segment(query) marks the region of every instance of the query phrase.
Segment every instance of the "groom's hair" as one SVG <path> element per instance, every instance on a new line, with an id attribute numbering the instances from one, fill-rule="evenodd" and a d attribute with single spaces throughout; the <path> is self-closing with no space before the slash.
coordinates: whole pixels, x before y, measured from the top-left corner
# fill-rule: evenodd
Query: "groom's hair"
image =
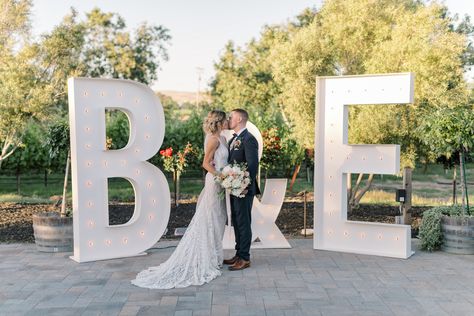
<path id="1" fill-rule="evenodd" d="M 234 112 L 239 113 L 245 123 L 246 121 L 247 123 L 249 116 L 247 111 L 243 109 L 238 108 L 231 111 Z"/>

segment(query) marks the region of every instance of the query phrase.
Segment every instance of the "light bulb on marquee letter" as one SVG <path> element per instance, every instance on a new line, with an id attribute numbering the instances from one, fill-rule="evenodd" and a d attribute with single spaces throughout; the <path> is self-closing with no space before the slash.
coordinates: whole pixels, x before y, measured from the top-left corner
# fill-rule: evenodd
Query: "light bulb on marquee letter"
<path id="1" fill-rule="evenodd" d="M 68 82 L 71 143 L 74 236 L 74 261 L 83 262 L 137 255 L 154 245 L 163 234 L 167 226 L 170 213 L 170 195 L 167 181 L 162 171 L 146 161 L 157 153 L 163 141 L 165 130 L 164 112 L 161 103 L 152 90 L 146 86 L 132 81 L 125 80 L 70 78 Z M 110 226 L 108 219 L 108 178 L 125 178 L 132 184 L 135 194 L 135 211 L 130 221 L 122 225 Z M 105 109 L 115 109 L 123 111 L 128 116 L 130 128 L 130 138 L 126 147 L 118 150 L 105 150 L 103 146 L 106 142 Z M 149 200 L 157 201 L 156 205 L 150 205 Z M 106 240 L 94 244 L 93 240 Z M 151 124 L 143 124 L 143 117 L 146 122 Z M 160 220 L 151 221 L 155 217 Z M 149 214 L 154 214 L 150 219 Z M 91 216 L 95 219 L 92 223 Z"/>
<path id="2" fill-rule="evenodd" d="M 414 79 L 411 73 L 399 74 L 323 77 L 317 78 L 316 93 L 316 121 L 315 184 L 315 219 L 314 249 L 320 249 L 403 258 L 407 258 L 412 255 L 410 226 L 347 221 L 347 177 L 349 173 L 386 174 L 394 174 L 399 172 L 399 145 L 348 145 L 348 105 L 381 104 L 404 104 L 413 102 Z M 348 238 L 351 236 L 360 236 L 360 238 Z"/>

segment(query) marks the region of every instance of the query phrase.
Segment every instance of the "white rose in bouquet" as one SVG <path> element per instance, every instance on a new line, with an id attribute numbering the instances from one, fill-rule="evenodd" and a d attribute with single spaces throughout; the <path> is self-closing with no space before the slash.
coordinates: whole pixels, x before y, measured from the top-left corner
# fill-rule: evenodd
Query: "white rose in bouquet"
<path id="1" fill-rule="evenodd" d="M 247 187 L 251 183 L 250 176 L 246 164 L 232 164 L 234 165 L 229 165 L 223 168 L 220 174 L 215 176 L 214 179 L 217 183 L 221 185 L 225 190 L 229 190 L 231 194 L 235 196 L 240 198 L 245 197 Z"/>
<path id="2" fill-rule="evenodd" d="M 226 178 L 222 181 L 221 186 L 224 188 L 228 188 L 232 186 L 232 178 L 228 177 Z"/>

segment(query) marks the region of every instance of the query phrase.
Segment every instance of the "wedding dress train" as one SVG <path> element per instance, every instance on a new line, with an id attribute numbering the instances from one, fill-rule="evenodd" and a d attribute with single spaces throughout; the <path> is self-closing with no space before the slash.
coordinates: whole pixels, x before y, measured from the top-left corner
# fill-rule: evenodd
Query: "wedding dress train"
<path id="1" fill-rule="evenodd" d="M 130 282 L 136 286 L 153 289 L 166 289 L 186 287 L 192 285 L 201 285 L 209 282 L 220 275 L 223 261 L 223 250 L 222 243 L 227 215 L 225 207 L 225 200 L 218 197 L 221 187 L 215 183 L 212 174 L 207 173 L 205 179 L 205 185 L 197 201 L 195 213 L 184 235 L 170 258 L 159 266 L 149 268 L 139 273 L 135 279 Z M 225 139 L 220 138 L 218 147 L 214 155 L 214 167 L 219 170 L 227 164 L 228 150 Z M 205 144 L 209 136 L 206 136 Z"/>

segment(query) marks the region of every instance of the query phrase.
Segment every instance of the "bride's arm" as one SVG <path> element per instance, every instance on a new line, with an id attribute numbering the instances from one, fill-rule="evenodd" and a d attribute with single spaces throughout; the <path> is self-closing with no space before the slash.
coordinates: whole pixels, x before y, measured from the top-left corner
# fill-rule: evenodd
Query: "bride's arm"
<path id="1" fill-rule="evenodd" d="M 215 168 L 212 163 L 214 156 L 215 152 L 217 149 L 219 145 L 219 141 L 217 137 L 210 137 L 207 142 L 205 149 L 205 153 L 202 165 L 203 168 L 213 175 L 217 175 L 219 173 L 218 172 Z"/>

